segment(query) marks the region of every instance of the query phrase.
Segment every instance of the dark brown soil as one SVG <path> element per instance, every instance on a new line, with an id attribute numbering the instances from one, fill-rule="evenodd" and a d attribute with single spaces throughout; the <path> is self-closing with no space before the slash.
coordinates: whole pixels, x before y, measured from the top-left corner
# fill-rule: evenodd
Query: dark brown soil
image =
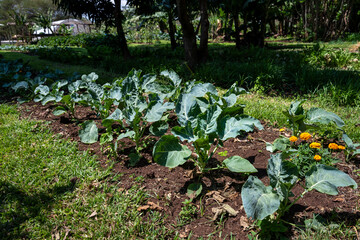
<path id="1" fill-rule="evenodd" d="M 126 138 L 123 142 L 123 149 L 116 161 L 114 171 L 122 174 L 121 182 L 122 188 L 127 189 L 136 183 L 134 179 L 140 176 L 144 179 L 140 183 L 150 196 L 148 205 L 162 212 L 166 218 L 167 227 L 178 231 L 181 237 L 186 237 L 191 234 L 191 239 L 202 237 L 206 238 L 211 234 L 214 239 L 227 239 L 231 236 L 235 239 L 247 239 L 247 235 L 250 231 L 252 223 L 247 220 L 241 201 L 241 188 L 246 180 L 246 176 L 224 170 L 217 170 L 205 175 L 203 179 L 204 193 L 202 198 L 194 200 L 194 204 L 199 210 L 191 223 L 187 224 L 179 222 L 179 213 L 185 204 L 181 204 L 187 199 L 186 188 L 192 182 L 194 173 L 190 162 L 174 169 L 163 167 L 152 162 L 151 151 L 152 145 L 143 151 L 144 159 L 135 167 L 128 167 L 128 154 L 133 149 L 134 144 Z M 312 217 L 314 213 L 319 213 L 326 217 L 336 212 L 342 220 L 351 221 L 360 217 L 359 198 L 359 191 L 348 188 L 341 188 L 339 196 L 331 196 L 312 191 L 291 208 L 289 213 L 285 217 L 289 222 L 302 223 L 304 219 Z M 78 123 L 91 119 L 96 120 L 100 125 L 100 121 L 89 108 L 78 108 L 76 114 L 77 122 L 70 120 L 68 116 L 55 117 L 52 113 L 55 106 L 49 105 L 44 106 L 36 103 L 26 103 L 21 106 L 22 118 L 30 117 L 39 120 L 50 121 L 50 125 L 54 133 L 60 134 L 64 137 L 73 141 L 78 141 L 80 150 L 88 150 L 97 155 L 102 166 L 106 166 L 109 161 L 106 155 L 106 151 L 97 143 L 90 145 L 79 143 L 78 132 L 79 128 Z M 270 184 L 266 172 L 267 164 L 270 154 L 265 148 L 265 142 L 273 142 L 280 134 L 279 130 L 267 126 L 263 131 L 254 132 L 242 137 L 226 141 L 223 148 L 217 151 L 212 160 L 215 163 L 231 156 L 238 155 L 247 159 L 259 170 L 256 174 L 265 184 Z M 359 168 L 359 160 L 357 159 L 350 164 L 341 161 L 337 167 L 350 175 L 356 182 L 360 183 L 360 177 L 353 171 Z M 227 204 L 239 213 L 235 216 L 230 216 L 221 213 L 215 220 L 215 210 L 223 205 Z M 297 195 L 303 191 L 299 184 L 292 190 Z M 296 232 L 292 231 L 288 233 L 289 237 L 296 238 Z M 227 157 L 221 156 L 217 153 L 227 151 Z M 143 214 L 146 218 L 146 209 Z"/>

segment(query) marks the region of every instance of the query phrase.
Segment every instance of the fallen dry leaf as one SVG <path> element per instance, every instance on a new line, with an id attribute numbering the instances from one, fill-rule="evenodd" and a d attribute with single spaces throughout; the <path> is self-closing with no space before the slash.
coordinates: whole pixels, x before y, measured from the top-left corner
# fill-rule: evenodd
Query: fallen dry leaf
<path id="1" fill-rule="evenodd" d="M 243 216 L 241 216 L 240 221 L 240 226 L 241 226 L 245 229 L 247 229 L 250 225 L 247 217 Z"/>
<path id="2" fill-rule="evenodd" d="M 153 210 L 162 211 L 163 209 L 162 207 L 155 203 L 150 201 L 148 201 L 146 205 L 138 207 L 137 210 L 138 211 L 144 211 L 149 209 Z"/>
<path id="3" fill-rule="evenodd" d="M 90 214 L 88 218 L 91 218 L 96 216 L 97 215 L 97 211 L 96 210 Z"/>

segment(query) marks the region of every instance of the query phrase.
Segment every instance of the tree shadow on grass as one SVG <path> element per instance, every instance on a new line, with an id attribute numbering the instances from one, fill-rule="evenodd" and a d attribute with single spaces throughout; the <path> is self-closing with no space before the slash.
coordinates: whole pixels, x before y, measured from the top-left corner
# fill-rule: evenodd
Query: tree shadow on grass
<path id="1" fill-rule="evenodd" d="M 28 235 L 27 230 L 23 228 L 22 224 L 28 221 L 34 220 L 45 221 L 47 216 L 42 216 L 43 212 L 50 212 L 57 196 L 60 196 L 68 192 L 72 192 L 75 188 L 75 181 L 71 181 L 66 185 L 56 186 L 50 189 L 42 191 L 32 195 L 25 192 L 19 187 L 12 183 L 4 181 L 0 181 L 0 233 L 0 239 L 20 239 L 29 238 Z M 11 209 L 6 209 L 11 205 Z"/>

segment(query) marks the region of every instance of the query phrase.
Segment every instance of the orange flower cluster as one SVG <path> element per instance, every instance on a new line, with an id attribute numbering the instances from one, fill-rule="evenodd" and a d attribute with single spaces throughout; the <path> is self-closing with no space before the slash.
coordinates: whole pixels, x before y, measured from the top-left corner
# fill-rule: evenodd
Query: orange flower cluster
<path id="1" fill-rule="evenodd" d="M 321 160 L 321 156 L 319 155 L 315 155 L 314 158 L 314 160 L 319 161 Z"/>
<path id="2" fill-rule="evenodd" d="M 292 136 L 288 139 L 292 142 L 295 142 L 299 139 L 295 136 Z"/>
<path id="3" fill-rule="evenodd" d="M 300 139 L 304 140 L 308 140 L 312 137 L 311 134 L 310 134 L 306 132 L 300 134 Z"/>
<path id="4" fill-rule="evenodd" d="M 345 146 L 339 145 L 338 144 L 338 149 L 341 150 L 345 150 Z"/>
<path id="5" fill-rule="evenodd" d="M 321 144 L 316 142 L 313 142 L 310 144 L 310 148 L 314 148 L 319 149 L 321 148 Z"/>
<path id="6" fill-rule="evenodd" d="M 328 146 L 329 149 L 336 150 L 339 148 L 338 144 L 334 143 L 330 143 Z"/>

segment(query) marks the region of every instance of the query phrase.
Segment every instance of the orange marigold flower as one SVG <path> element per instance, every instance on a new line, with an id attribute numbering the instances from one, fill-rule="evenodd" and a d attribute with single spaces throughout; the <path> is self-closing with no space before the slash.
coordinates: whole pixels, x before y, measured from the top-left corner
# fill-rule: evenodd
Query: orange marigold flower
<path id="1" fill-rule="evenodd" d="M 320 149 L 321 148 L 321 144 L 316 142 L 313 142 L 310 144 L 310 148 L 315 148 Z"/>
<path id="2" fill-rule="evenodd" d="M 286 129 L 282 128 L 278 130 L 281 132 L 286 131 L 284 130 Z"/>
<path id="3" fill-rule="evenodd" d="M 345 146 L 339 145 L 338 144 L 338 149 L 341 150 L 345 150 L 347 148 Z"/>
<path id="4" fill-rule="evenodd" d="M 292 142 L 295 142 L 299 139 L 295 136 L 292 136 L 288 139 Z"/>
<path id="5" fill-rule="evenodd" d="M 319 155 L 315 155 L 314 158 L 314 160 L 319 161 L 321 160 L 321 156 Z"/>
<path id="6" fill-rule="evenodd" d="M 307 140 L 311 138 L 312 137 L 311 134 L 310 134 L 306 132 L 300 134 L 300 139 L 305 140 Z"/>
<path id="7" fill-rule="evenodd" d="M 335 143 L 330 143 L 328 146 L 328 148 L 334 150 L 336 150 L 340 147 Z"/>

